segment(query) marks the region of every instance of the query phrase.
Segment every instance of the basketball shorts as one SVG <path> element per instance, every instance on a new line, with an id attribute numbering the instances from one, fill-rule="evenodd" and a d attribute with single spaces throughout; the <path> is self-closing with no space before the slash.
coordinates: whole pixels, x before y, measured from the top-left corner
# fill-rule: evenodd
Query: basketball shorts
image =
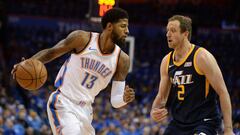
<path id="1" fill-rule="evenodd" d="M 164 135 L 176 135 L 176 132 L 179 135 L 217 135 L 221 128 L 221 119 L 219 118 L 208 118 L 210 119 L 205 119 L 195 123 L 189 124 L 185 124 L 175 121 L 177 120 L 172 120 L 169 124 L 164 133 Z"/>
<path id="2" fill-rule="evenodd" d="M 58 90 L 51 94 L 48 101 L 47 108 L 48 116 L 51 128 L 54 135 L 95 135 L 95 131 L 91 124 L 93 117 L 92 111 L 92 107 L 90 103 L 78 102 L 79 103 L 74 102 L 65 96 Z"/>

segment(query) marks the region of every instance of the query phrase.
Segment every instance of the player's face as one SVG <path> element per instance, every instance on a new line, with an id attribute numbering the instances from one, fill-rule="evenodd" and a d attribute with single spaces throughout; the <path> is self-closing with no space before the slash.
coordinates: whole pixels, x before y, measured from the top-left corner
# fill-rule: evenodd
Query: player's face
<path id="1" fill-rule="evenodd" d="M 184 37 L 184 33 L 181 32 L 180 26 L 180 22 L 176 20 L 172 21 L 169 21 L 167 27 L 167 34 L 166 32 L 167 40 L 169 48 L 173 48 L 173 49 L 177 47 L 178 45 L 183 43 L 185 35 Z"/>
<path id="2" fill-rule="evenodd" d="M 120 46 L 125 44 L 125 40 L 129 33 L 128 24 L 128 19 L 119 19 L 119 21 L 118 22 L 113 24 L 112 39 L 112 40 L 115 44 L 120 45 Z"/>

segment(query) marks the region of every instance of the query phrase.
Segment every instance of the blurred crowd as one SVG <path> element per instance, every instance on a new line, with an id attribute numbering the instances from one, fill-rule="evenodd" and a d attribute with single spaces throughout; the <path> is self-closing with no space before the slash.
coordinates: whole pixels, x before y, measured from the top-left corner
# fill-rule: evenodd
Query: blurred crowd
<path id="1" fill-rule="evenodd" d="M 130 13 L 130 17 L 133 16 L 133 23 L 130 22 L 130 35 L 135 37 L 135 55 L 134 59 L 133 70 L 127 77 L 127 83 L 136 90 L 136 100 L 126 107 L 119 109 L 112 108 L 110 102 L 110 91 L 108 86 L 95 100 L 94 107 L 94 116 L 93 125 L 96 130 L 96 134 L 103 135 L 161 135 L 165 129 L 170 118 L 161 124 L 153 122 L 149 115 L 152 103 L 158 90 L 159 79 L 159 65 L 162 59 L 169 51 L 166 40 L 165 31 L 164 21 L 159 20 L 153 14 L 144 16 L 134 16 L 138 14 L 133 8 L 143 9 L 146 14 L 153 13 L 155 9 L 143 8 L 138 8 L 134 6 L 130 9 L 129 5 L 123 5 Z M 7 41 L 4 45 L 0 45 L 0 60 L 1 64 L 0 69 L 0 134 L 9 135 L 48 135 L 52 134 L 47 120 L 46 107 L 47 100 L 51 92 L 55 90 L 53 83 L 57 73 L 66 56 L 58 59 L 46 65 L 48 70 L 48 79 L 45 85 L 37 91 L 29 92 L 19 87 L 11 77 L 10 72 L 14 64 L 20 61 L 22 57 L 28 58 L 38 51 L 45 48 L 53 46 L 58 41 L 66 36 L 71 30 L 62 30 L 34 25 L 29 25 L 25 26 L 9 23 L 7 29 Z M 221 69 L 231 97 L 233 114 L 233 124 L 235 133 L 240 135 L 240 64 L 239 60 L 240 56 L 239 52 L 240 30 L 224 30 L 220 28 L 207 27 L 203 24 L 194 28 L 192 42 L 209 50 L 216 58 Z M 84 21 L 85 15 L 87 11 L 86 6 L 87 1 L 81 1 L 75 0 L 67 1 L 61 0 L 57 3 L 50 0 L 36 1 L 36 2 L 25 0 L 9 0 L 14 3 L 8 4 L 9 12 L 12 14 L 20 13 L 22 15 L 36 16 L 55 17 L 70 17 L 76 19 L 82 23 L 89 23 Z M 146 25 L 140 22 L 144 20 L 150 20 L 154 17 L 159 24 Z M 65 4 L 64 8 L 58 8 L 60 4 Z M 239 19 L 238 16 L 230 20 Z M 79 6 L 75 6 L 77 2 Z"/>
<path id="2" fill-rule="evenodd" d="M 136 22 L 143 22 L 146 24 L 154 24 L 165 23 L 167 19 L 172 13 L 176 13 L 188 15 L 194 18 L 199 24 L 207 26 L 220 26 L 222 21 L 226 21 L 229 23 L 240 22 L 240 16 L 239 14 L 240 10 L 239 6 L 240 4 L 238 0 L 196 0 L 163 0 L 139 0 L 139 3 L 134 0 L 117 0 L 121 7 L 128 10 L 131 17 L 131 21 Z M 94 3 L 98 0 L 58 0 L 57 2 L 52 0 L 37 0 L 33 1 L 29 0 L 9 0 L 5 3 L 10 14 L 32 15 L 41 16 L 57 17 L 71 19 L 76 19 L 83 18 L 87 17 L 91 10 L 89 10 L 89 3 Z M 131 1 L 135 1 L 133 5 Z M 147 2 L 140 2 L 145 1 Z"/>

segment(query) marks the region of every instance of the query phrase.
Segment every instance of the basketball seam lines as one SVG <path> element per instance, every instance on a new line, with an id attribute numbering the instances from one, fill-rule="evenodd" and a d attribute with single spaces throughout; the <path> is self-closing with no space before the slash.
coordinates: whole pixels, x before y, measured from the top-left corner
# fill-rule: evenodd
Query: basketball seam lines
<path id="1" fill-rule="evenodd" d="M 28 71 L 21 65 L 19 65 L 21 68 L 29 74 L 30 74 L 30 75 L 32 79 L 28 79 L 31 80 L 32 80 L 30 84 L 28 84 L 25 86 L 23 87 L 27 87 L 30 86 L 33 82 L 33 78 L 32 74 Z M 19 77 L 17 76 L 16 76 L 17 78 Z"/>
<path id="2" fill-rule="evenodd" d="M 31 74 L 29 75 L 33 78 L 32 74 L 23 67 L 24 66 L 19 65 L 20 67 L 24 69 L 24 71 L 25 71 L 29 74 Z M 17 78 L 19 77 L 17 76 L 16 76 Z"/>
<path id="3" fill-rule="evenodd" d="M 31 59 L 31 63 L 34 69 L 35 73 L 35 77 L 37 77 L 38 76 L 36 71 L 35 66 L 32 60 Z M 36 83 L 35 86 L 36 89 L 37 87 L 37 80 L 38 79 L 34 78 Z"/>
<path id="4" fill-rule="evenodd" d="M 39 75 L 40 76 L 44 65 L 42 65 L 41 68 Z M 39 78 L 40 80 L 41 85 L 44 83 L 41 81 L 41 77 Z"/>
<path id="5" fill-rule="evenodd" d="M 39 78 L 31 79 L 25 79 L 18 77 L 17 78 L 21 80 L 30 80 L 41 79 L 45 77 L 46 75 L 40 77 Z"/>

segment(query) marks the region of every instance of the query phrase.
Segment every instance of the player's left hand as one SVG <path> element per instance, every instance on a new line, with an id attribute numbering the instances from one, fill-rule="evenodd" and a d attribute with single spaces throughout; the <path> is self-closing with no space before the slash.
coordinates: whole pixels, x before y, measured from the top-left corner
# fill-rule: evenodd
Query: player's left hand
<path id="1" fill-rule="evenodd" d="M 126 85 L 123 97 L 124 102 L 128 103 L 133 101 L 135 98 L 135 93 L 133 88 L 131 88 L 127 85 Z"/>

